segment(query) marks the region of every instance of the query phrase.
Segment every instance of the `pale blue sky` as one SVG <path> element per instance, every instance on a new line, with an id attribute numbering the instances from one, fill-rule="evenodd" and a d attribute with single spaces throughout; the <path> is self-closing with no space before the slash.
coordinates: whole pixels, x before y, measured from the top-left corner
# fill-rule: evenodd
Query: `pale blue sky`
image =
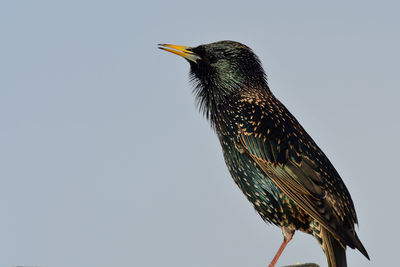
<path id="1" fill-rule="evenodd" d="M 400 6 L 397 1 L 323 1 L 172 1 L 1 1 L 0 10 L 0 266 L 87 267 L 131 266 L 212 267 L 266 266 L 283 240 L 280 229 L 263 222 L 233 182 L 224 164 L 217 138 L 195 107 L 188 76 L 189 66 L 184 60 L 157 49 L 157 43 L 193 45 L 227 39 L 243 42 L 253 48 L 263 62 L 272 90 L 299 120 L 332 161 L 344 180 L 354 200 L 360 224 L 358 233 L 372 259 L 369 263 L 359 252 L 348 250 L 348 266 L 389 266 L 398 260 L 399 188 L 398 159 L 400 128 L 399 118 Z M 313 237 L 298 232 L 277 264 L 281 265 L 311 261 L 326 266 L 325 256 Z"/>

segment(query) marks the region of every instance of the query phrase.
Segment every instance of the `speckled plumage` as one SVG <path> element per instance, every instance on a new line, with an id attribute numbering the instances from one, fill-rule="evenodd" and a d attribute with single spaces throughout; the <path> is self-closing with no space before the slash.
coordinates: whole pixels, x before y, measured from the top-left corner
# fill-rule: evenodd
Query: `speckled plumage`
<path id="1" fill-rule="evenodd" d="M 180 55 L 189 60 L 193 80 L 196 84 L 195 94 L 200 108 L 211 123 L 217 134 L 221 144 L 226 164 L 234 180 L 264 220 L 281 227 L 285 239 L 292 236 L 295 230 L 300 230 L 316 237 L 326 254 L 329 266 L 346 266 L 345 247 L 358 248 L 368 259 L 368 254 L 358 238 L 354 229 L 357 219 L 353 203 L 349 193 L 339 175 L 329 160 L 294 117 L 272 93 L 267 84 L 265 74 L 257 57 L 247 46 L 233 41 L 222 41 L 196 47 L 184 47 L 164 45 L 163 49 Z"/>

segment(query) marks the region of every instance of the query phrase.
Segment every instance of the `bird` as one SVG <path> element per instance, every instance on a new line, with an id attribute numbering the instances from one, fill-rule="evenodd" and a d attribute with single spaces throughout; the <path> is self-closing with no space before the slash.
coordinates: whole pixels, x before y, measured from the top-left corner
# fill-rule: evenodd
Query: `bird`
<path id="1" fill-rule="evenodd" d="M 254 207 L 264 221 L 280 227 L 283 235 L 283 241 L 268 267 L 274 267 L 282 252 L 297 230 L 310 234 L 316 238 L 326 256 L 329 267 L 347 267 L 346 248 L 358 249 L 369 261 L 369 256 L 354 228 L 358 223 L 356 212 L 351 196 L 339 174 L 327 157 L 288 109 L 274 96 L 268 84 L 266 75 L 259 59 L 252 49 L 245 45 L 236 41 L 224 40 L 194 47 L 159 43 L 158 48 L 183 57 L 190 65 L 190 78 L 194 85 L 193 92 L 200 111 L 210 123 L 219 140 L 227 167 L 234 181 Z"/>

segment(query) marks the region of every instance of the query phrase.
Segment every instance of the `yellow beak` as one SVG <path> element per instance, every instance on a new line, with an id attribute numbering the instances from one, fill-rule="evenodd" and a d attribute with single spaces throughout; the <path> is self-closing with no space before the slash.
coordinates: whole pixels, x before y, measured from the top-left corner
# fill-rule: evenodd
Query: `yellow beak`
<path id="1" fill-rule="evenodd" d="M 195 53 L 189 50 L 192 48 L 188 46 L 183 46 L 167 44 L 159 44 L 159 48 L 166 51 L 179 55 L 188 60 L 196 63 L 197 61 L 201 59 L 202 58 Z"/>

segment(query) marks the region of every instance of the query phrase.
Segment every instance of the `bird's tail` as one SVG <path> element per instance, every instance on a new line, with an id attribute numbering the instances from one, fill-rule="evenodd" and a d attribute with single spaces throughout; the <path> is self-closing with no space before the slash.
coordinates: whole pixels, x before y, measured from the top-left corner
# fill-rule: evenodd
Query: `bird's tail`
<path id="1" fill-rule="evenodd" d="M 346 255 L 346 251 L 345 247 L 341 245 L 337 239 L 327 230 L 323 227 L 321 227 L 321 231 L 320 236 L 322 240 L 322 244 L 321 245 L 326 255 L 329 267 L 347 267 Z"/>

